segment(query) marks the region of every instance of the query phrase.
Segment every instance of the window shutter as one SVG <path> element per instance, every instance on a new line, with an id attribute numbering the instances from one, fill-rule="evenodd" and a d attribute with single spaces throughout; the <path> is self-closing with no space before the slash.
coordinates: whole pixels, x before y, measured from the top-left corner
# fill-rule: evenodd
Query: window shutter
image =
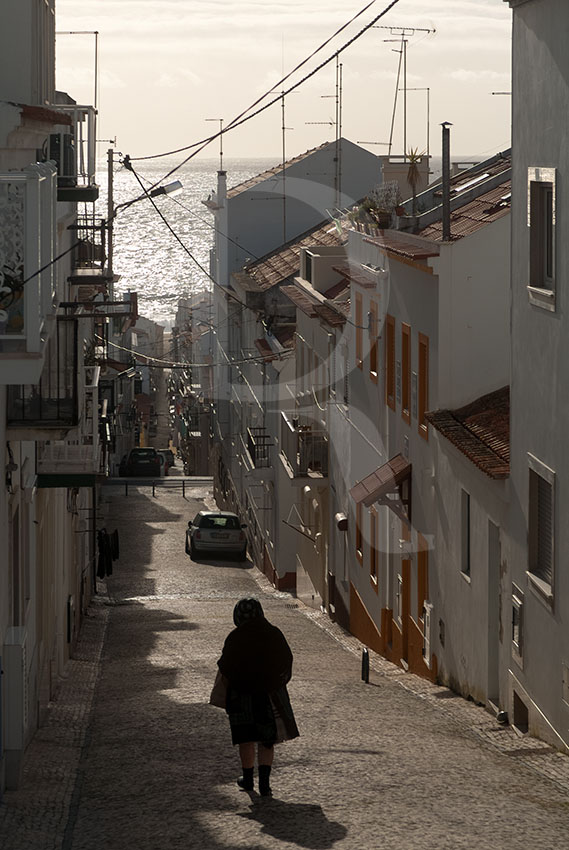
<path id="1" fill-rule="evenodd" d="M 552 562 L 553 518 L 552 513 L 552 485 L 540 476 L 537 476 L 537 555 L 536 574 L 544 581 L 551 585 L 553 575 Z"/>

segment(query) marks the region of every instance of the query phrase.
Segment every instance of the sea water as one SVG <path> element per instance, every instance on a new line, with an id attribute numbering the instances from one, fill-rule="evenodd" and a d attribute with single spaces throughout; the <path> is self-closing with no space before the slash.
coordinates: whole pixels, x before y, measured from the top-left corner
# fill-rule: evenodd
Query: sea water
<path id="1" fill-rule="evenodd" d="M 202 202 L 216 189 L 219 159 L 192 159 L 166 178 L 168 173 L 182 162 L 188 153 L 147 161 L 132 161 L 136 173 L 147 188 L 159 182 L 163 185 L 178 180 L 183 184 L 182 192 L 174 196 L 158 196 L 154 200 L 168 224 L 164 222 L 149 199 L 144 197 L 126 208 L 119 206 L 141 196 L 142 190 L 136 176 L 119 162 L 119 155 L 115 154 L 113 181 L 113 205 L 118 208 L 114 222 L 114 244 L 113 271 L 121 277 L 114 287 L 117 297 L 129 290 L 137 291 L 139 314 L 169 328 L 174 322 L 178 299 L 211 288 L 212 284 L 208 276 L 210 251 L 213 245 L 214 216 Z M 227 183 L 230 188 L 278 164 L 274 159 L 224 159 L 223 166 L 227 173 Z M 97 214 L 106 219 L 106 161 L 99 162 L 98 178 L 102 188 Z"/>

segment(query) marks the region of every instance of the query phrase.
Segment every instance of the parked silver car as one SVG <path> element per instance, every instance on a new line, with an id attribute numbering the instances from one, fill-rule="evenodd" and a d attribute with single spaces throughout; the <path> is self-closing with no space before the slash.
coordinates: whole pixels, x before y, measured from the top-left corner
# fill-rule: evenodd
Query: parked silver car
<path id="1" fill-rule="evenodd" d="M 201 554 L 214 552 L 235 554 L 240 560 L 246 560 L 247 542 L 245 532 L 246 524 L 241 523 L 239 517 L 234 513 L 222 511 L 200 511 L 193 520 L 189 522 L 186 537 L 185 551 L 193 558 Z"/>

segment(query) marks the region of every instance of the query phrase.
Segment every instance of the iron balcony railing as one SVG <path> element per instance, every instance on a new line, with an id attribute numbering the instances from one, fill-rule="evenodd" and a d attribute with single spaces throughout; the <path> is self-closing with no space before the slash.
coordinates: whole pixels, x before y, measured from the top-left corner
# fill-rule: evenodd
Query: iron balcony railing
<path id="1" fill-rule="evenodd" d="M 266 468 L 270 466 L 270 447 L 273 443 L 270 443 L 270 437 L 262 427 L 247 427 L 247 449 L 255 468 Z"/>
<path id="2" fill-rule="evenodd" d="M 70 318 L 61 317 L 57 320 L 55 331 L 47 343 L 45 361 L 38 384 L 13 384 L 8 386 L 7 399 L 7 422 L 9 426 L 36 428 L 53 428 L 72 427 L 78 423 L 78 333 L 77 322 Z"/>
<path id="3" fill-rule="evenodd" d="M 77 429 L 73 429 L 74 437 L 70 439 L 38 443 L 37 460 L 37 470 L 39 474 L 64 475 L 72 473 L 97 474 L 103 471 L 103 454 L 101 450 L 98 384 L 100 370 L 99 366 L 84 366 L 82 370 L 81 391 L 81 411 Z"/>
<path id="4" fill-rule="evenodd" d="M 290 468 L 294 477 L 306 476 L 310 473 L 318 473 L 324 476 L 328 476 L 328 441 L 327 432 L 320 430 L 313 430 L 311 426 L 300 426 L 285 413 L 281 411 L 281 451 L 283 456 Z"/>

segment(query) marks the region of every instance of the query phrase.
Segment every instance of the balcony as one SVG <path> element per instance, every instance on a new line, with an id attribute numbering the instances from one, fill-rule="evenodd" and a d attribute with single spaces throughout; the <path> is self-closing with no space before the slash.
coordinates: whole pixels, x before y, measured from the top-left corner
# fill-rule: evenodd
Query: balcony
<path id="1" fill-rule="evenodd" d="M 107 265 L 107 227 L 103 219 L 98 218 L 93 214 L 86 213 L 77 217 L 76 223 L 70 226 L 70 230 L 74 231 L 74 240 L 77 244 L 72 254 L 72 272 L 68 279 L 71 286 L 70 292 L 71 300 L 83 302 L 90 300 L 100 293 L 107 297 L 109 290 L 109 285 L 118 278 L 109 272 Z"/>
<path id="2" fill-rule="evenodd" d="M 247 427 L 245 437 L 241 437 L 245 461 L 245 472 L 246 478 L 250 481 L 271 481 L 274 477 L 274 471 L 270 461 L 270 447 L 274 444 L 270 442 L 270 435 L 266 433 L 265 429 L 261 427 Z"/>
<path id="3" fill-rule="evenodd" d="M 328 476 L 328 441 L 327 432 L 314 430 L 309 426 L 300 426 L 282 411 L 281 416 L 281 449 L 280 458 L 289 476 L 295 484 L 302 485 L 308 479 L 316 484 L 320 478 L 323 482 Z"/>
<path id="4" fill-rule="evenodd" d="M 55 161 L 57 165 L 58 180 L 57 200 L 73 202 L 95 202 L 99 195 L 99 188 L 96 182 L 96 111 L 93 106 L 82 106 L 74 104 L 56 104 L 57 111 L 67 114 L 71 119 L 71 128 L 66 127 L 65 131 L 51 133 L 48 139 L 46 159 Z"/>
<path id="5" fill-rule="evenodd" d="M 269 442 L 270 438 L 263 427 L 251 427 L 247 429 L 247 448 L 253 464 L 254 468 L 266 468 L 270 466 L 270 446 L 273 444 Z"/>
<path id="6" fill-rule="evenodd" d="M 63 439 L 71 428 L 78 424 L 78 334 L 77 323 L 71 319 L 59 318 L 56 323 L 55 331 L 46 344 L 45 359 L 39 381 L 35 383 L 18 384 L 13 377 L 7 391 L 7 423 L 9 439 Z"/>
<path id="7" fill-rule="evenodd" d="M 82 402 L 78 425 L 67 436 L 65 440 L 54 440 L 38 443 L 37 460 L 38 486 L 42 487 L 51 486 L 59 487 L 66 486 L 94 486 L 95 476 L 104 472 L 102 461 L 101 443 L 99 433 L 99 403 L 98 386 L 100 367 L 96 366 L 83 367 L 79 392 Z"/>
<path id="8" fill-rule="evenodd" d="M 0 384 L 21 383 L 37 383 L 42 372 L 47 336 L 47 320 L 54 312 L 57 267 L 53 262 L 56 252 L 57 221 L 56 216 L 56 171 L 51 163 L 32 165 L 21 171 L 0 173 L 0 280 Z"/>

